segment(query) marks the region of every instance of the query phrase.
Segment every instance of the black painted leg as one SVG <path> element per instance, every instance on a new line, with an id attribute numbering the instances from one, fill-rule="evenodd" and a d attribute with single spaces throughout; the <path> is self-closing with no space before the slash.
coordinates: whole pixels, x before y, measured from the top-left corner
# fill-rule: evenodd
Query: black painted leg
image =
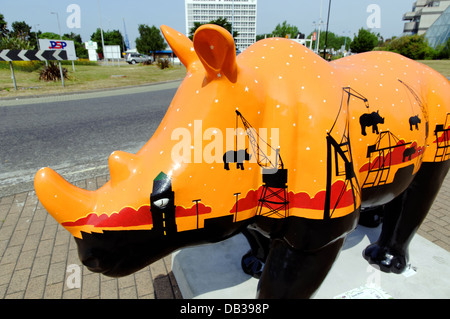
<path id="1" fill-rule="evenodd" d="M 340 238 L 324 247 L 314 251 L 307 252 L 294 249 L 283 240 L 277 239 L 272 241 L 271 249 L 258 285 L 258 298 L 310 298 L 320 286 L 331 268 L 344 242 L 344 238 Z"/>
<path id="2" fill-rule="evenodd" d="M 250 245 L 251 249 L 242 257 L 241 264 L 242 268 L 245 273 L 250 275 L 258 279 L 261 277 L 263 267 L 267 257 L 269 251 L 270 243 L 270 239 L 264 236 L 259 232 L 255 230 L 247 228 L 242 232 L 246 238 Z"/>
<path id="3" fill-rule="evenodd" d="M 363 226 L 367 227 L 374 228 L 378 227 L 381 223 L 383 219 L 384 210 L 384 206 L 379 206 L 377 207 L 365 209 L 361 209 L 359 221 L 358 223 Z"/>
<path id="4" fill-rule="evenodd" d="M 406 268 L 408 261 L 408 247 L 411 240 L 430 209 L 445 177 L 450 167 L 450 161 L 438 163 L 423 163 L 421 168 L 408 188 L 400 195 L 391 202 L 385 205 L 382 230 L 378 241 L 368 246 L 363 252 L 363 256 L 369 263 L 378 265 L 380 269 L 385 272 L 401 273 Z"/>

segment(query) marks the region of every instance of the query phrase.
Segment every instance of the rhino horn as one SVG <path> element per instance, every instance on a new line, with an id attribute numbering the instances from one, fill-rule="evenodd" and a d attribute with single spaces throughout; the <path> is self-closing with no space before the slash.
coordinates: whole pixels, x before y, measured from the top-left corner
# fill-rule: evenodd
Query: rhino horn
<path id="1" fill-rule="evenodd" d="M 96 193 L 93 191 L 84 190 L 73 185 L 68 182 L 52 169 L 46 167 L 39 170 L 35 175 L 34 184 L 37 196 L 44 207 L 52 216 L 60 224 L 67 221 L 75 220 L 79 217 L 84 215 L 91 211 L 95 203 Z"/>

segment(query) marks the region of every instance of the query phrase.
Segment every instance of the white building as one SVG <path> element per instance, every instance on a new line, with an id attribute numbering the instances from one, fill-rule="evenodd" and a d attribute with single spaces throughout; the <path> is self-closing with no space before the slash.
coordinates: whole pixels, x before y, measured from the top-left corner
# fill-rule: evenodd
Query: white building
<path id="1" fill-rule="evenodd" d="M 236 39 L 236 47 L 241 51 L 245 49 L 256 41 L 256 28 L 257 6 L 257 0 L 185 0 L 186 30 L 186 35 L 189 35 L 190 29 L 194 26 L 194 22 L 207 23 L 213 20 L 223 17 L 227 19 L 233 26 L 233 30 L 238 32 L 238 36 Z"/>
<path id="2" fill-rule="evenodd" d="M 434 0 L 418 0 L 413 3 L 412 11 L 404 14 L 403 19 L 405 21 L 409 21 L 404 24 L 404 34 L 410 35 L 415 34 L 421 35 L 426 33 L 427 31 L 433 24 L 443 13 L 450 5 L 450 0 L 442 0 L 438 1 Z"/>

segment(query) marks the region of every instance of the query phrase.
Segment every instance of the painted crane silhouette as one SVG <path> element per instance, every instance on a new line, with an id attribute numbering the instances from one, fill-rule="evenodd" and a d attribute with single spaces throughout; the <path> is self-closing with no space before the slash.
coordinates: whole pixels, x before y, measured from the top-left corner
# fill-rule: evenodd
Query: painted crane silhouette
<path id="1" fill-rule="evenodd" d="M 287 169 L 285 169 L 280 153 L 280 150 L 273 147 L 259 135 L 256 131 L 240 112 L 236 110 L 236 130 L 238 125 L 238 121 L 240 118 L 248 137 L 249 143 L 256 157 L 257 164 L 262 168 L 262 176 L 263 184 L 261 193 L 258 202 L 257 210 L 256 214 L 261 216 L 272 217 L 279 217 L 283 218 L 288 216 L 289 212 L 289 204 L 287 186 Z M 275 151 L 275 160 L 271 159 L 262 149 L 261 144 L 265 144 L 265 149 L 270 148 L 272 155 Z"/>
<path id="2" fill-rule="evenodd" d="M 338 113 L 334 122 L 326 137 L 327 145 L 327 166 L 326 193 L 324 207 L 324 213 L 323 217 L 325 221 L 331 218 L 333 214 L 349 185 L 350 185 L 352 192 L 354 207 L 356 210 L 356 193 L 360 194 L 360 188 L 358 180 L 355 175 L 350 141 L 349 118 L 350 111 L 349 113 L 350 98 L 353 97 L 362 101 L 367 109 L 369 109 L 369 104 L 368 99 L 361 94 L 349 87 L 343 87 L 342 97 Z M 336 177 L 345 177 L 345 185 L 341 190 L 333 207 L 331 204 L 332 182 L 332 178 L 333 172 Z M 341 115 L 345 117 L 345 128 L 342 134 L 341 140 L 338 141 L 331 135 Z M 344 103 L 345 97 L 347 95 L 346 103 Z"/>

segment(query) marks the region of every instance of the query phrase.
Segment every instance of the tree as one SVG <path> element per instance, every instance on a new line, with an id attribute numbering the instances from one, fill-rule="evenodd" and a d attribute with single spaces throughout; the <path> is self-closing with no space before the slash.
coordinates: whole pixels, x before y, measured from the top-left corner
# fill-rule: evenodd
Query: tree
<path id="1" fill-rule="evenodd" d="M 26 50 L 30 50 L 34 49 L 34 46 L 28 41 L 21 37 L 10 36 L 9 34 L 0 38 L 0 50 L 7 49 L 15 49 Z"/>
<path id="2" fill-rule="evenodd" d="M 44 32 L 39 35 L 39 39 L 46 39 L 57 40 L 61 39 L 60 35 L 52 32 Z"/>
<path id="3" fill-rule="evenodd" d="M 272 34 L 273 37 L 286 37 L 288 34 L 291 38 L 295 38 L 299 32 L 299 30 L 296 26 L 288 24 L 285 20 L 282 24 L 278 24 L 273 31 Z"/>
<path id="4" fill-rule="evenodd" d="M 30 50 L 35 48 L 36 41 L 34 39 L 33 43 L 30 41 L 32 33 L 31 32 L 31 27 L 24 22 L 12 22 L 12 29 L 10 32 L 7 28 L 7 25 L 2 14 L 0 14 L 0 27 L 1 31 L 0 38 L 0 49 L 17 49 Z"/>
<path id="5" fill-rule="evenodd" d="M 205 24 L 213 24 L 218 25 L 226 29 L 230 34 L 233 33 L 233 37 L 234 41 L 238 36 L 240 34 L 236 31 L 234 29 L 232 33 L 232 24 L 226 19 L 227 18 L 222 17 L 219 18 L 211 21 L 207 23 L 194 22 L 194 26 L 190 29 L 189 33 L 189 37 L 192 41 L 195 33 L 197 29 L 201 26 Z"/>
<path id="6" fill-rule="evenodd" d="M 82 41 L 81 35 L 80 35 L 72 32 L 68 34 L 64 34 L 63 37 L 64 40 L 70 40 L 74 41 L 76 56 L 79 58 L 88 58 L 88 52 L 84 45 Z"/>
<path id="7" fill-rule="evenodd" d="M 7 28 L 7 22 L 5 20 L 4 15 L 0 13 L 0 38 L 3 37 L 5 37 L 9 32 L 9 30 Z"/>
<path id="8" fill-rule="evenodd" d="M 356 35 L 350 45 L 352 52 L 357 53 L 372 51 L 377 45 L 379 41 L 379 34 L 377 35 L 363 28 L 362 28 L 358 30 L 358 35 Z"/>
<path id="9" fill-rule="evenodd" d="M 258 34 L 260 35 L 256 35 L 256 41 L 258 41 L 263 40 L 263 39 L 272 37 L 272 34 Z"/>
<path id="10" fill-rule="evenodd" d="M 164 50 L 166 46 L 164 39 L 161 34 L 159 29 L 155 26 L 150 27 L 144 24 L 139 24 L 138 29 L 140 35 L 135 41 L 137 50 L 141 53 L 147 54 L 152 52 L 154 57 L 155 51 Z"/>
<path id="11" fill-rule="evenodd" d="M 442 59 L 449 59 L 450 57 L 450 38 L 448 38 L 445 44 L 444 44 L 438 48 L 437 58 Z"/>
<path id="12" fill-rule="evenodd" d="M 104 45 L 119 45 L 122 49 L 123 37 L 119 30 L 115 30 L 109 31 L 110 30 L 106 31 L 103 31 L 103 39 Z M 97 52 L 98 53 L 103 55 L 102 40 L 101 33 L 101 29 L 97 28 L 96 32 L 94 32 L 91 36 L 91 40 L 98 43 L 98 47 Z"/>
<path id="13" fill-rule="evenodd" d="M 395 52 L 405 56 L 412 59 L 418 60 L 427 59 L 431 59 L 435 57 L 439 57 L 439 51 L 429 47 L 424 35 L 414 35 L 410 36 L 403 36 L 390 41 L 386 47 L 387 50 Z"/>
<path id="14" fill-rule="evenodd" d="M 328 30 L 327 49 L 328 49 L 332 48 L 336 50 L 340 50 L 343 45 L 346 45 L 346 49 L 348 49 L 350 45 L 351 41 L 352 40 L 348 37 L 343 36 L 339 36 L 334 33 Z M 319 41 L 319 49 L 323 49 L 325 46 L 326 31 L 321 31 L 320 34 Z M 315 48 L 315 43 L 318 40 L 312 42 L 312 47 Z M 308 39 L 312 38 L 313 32 L 308 36 Z M 316 32 L 318 31 L 313 31 Z"/>
<path id="15" fill-rule="evenodd" d="M 26 40 L 30 40 L 28 38 L 30 37 L 31 31 L 31 26 L 30 26 L 24 21 L 20 22 L 16 21 L 11 24 L 12 30 L 9 32 L 14 36 L 21 36 L 25 38 Z"/>

